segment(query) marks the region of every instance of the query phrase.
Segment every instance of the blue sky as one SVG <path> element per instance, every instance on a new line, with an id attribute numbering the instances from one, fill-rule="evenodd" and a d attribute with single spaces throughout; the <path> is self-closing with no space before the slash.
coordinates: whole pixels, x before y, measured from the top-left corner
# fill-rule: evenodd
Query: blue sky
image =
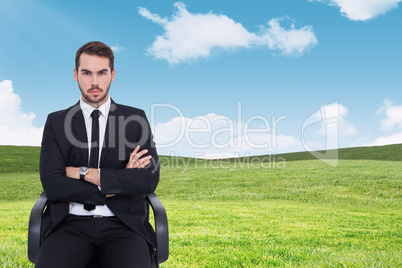
<path id="1" fill-rule="evenodd" d="M 361 0 L 201 1 L 59 1 L 16 1 L 0 1 L 0 144 L 39 145 L 47 114 L 69 107 L 79 100 L 79 91 L 73 76 L 75 51 L 83 44 L 94 39 L 104 42 L 115 49 L 116 78 L 109 94 L 116 102 L 141 108 L 146 112 L 151 123 L 160 153 L 201 157 L 266 154 L 331 148 L 402 143 L 402 13 L 400 0 Z"/>

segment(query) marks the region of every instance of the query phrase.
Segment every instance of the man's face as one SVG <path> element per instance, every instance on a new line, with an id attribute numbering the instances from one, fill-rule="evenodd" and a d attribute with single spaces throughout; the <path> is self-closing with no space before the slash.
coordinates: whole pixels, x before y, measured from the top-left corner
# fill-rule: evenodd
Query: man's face
<path id="1" fill-rule="evenodd" d="M 94 55 L 90 55 L 83 53 L 80 57 L 80 63 L 78 71 L 74 68 L 74 78 L 78 83 L 84 101 L 96 108 L 100 106 L 108 99 L 109 95 L 108 96 L 109 89 L 115 77 L 115 70 L 111 71 L 109 64 L 109 59 L 106 57 L 102 57 Z"/>

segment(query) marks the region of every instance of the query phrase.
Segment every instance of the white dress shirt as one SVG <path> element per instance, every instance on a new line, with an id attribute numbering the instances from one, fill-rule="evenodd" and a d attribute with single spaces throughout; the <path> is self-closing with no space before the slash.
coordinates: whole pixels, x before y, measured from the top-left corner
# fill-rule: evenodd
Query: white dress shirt
<path id="1" fill-rule="evenodd" d="M 84 209 L 84 205 L 78 203 L 70 202 L 70 209 L 69 213 L 74 215 L 85 216 L 99 215 L 104 216 L 114 216 L 114 213 L 105 205 L 96 205 L 96 209 L 89 211 Z M 91 114 L 95 109 L 95 108 L 84 102 L 81 97 L 79 105 L 82 111 L 85 123 L 87 136 L 88 140 L 88 148 L 90 148 L 92 134 L 92 119 Z M 105 133 L 107 121 L 108 116 L 111 104 L 110 96 L 107 101 L 101 106 L 97 109 L 100 111 L 99 122 L 99 131 L 100 129 L 99 138 L 99 144 L 102 145 L 104 140 Z M 101 154 L 102 150 L 102 146 L 99 146 L 99 159 L 98 163 L 100 163 Z M 88 151 L 88 162 L 90 158 L 90 149 Z"/>

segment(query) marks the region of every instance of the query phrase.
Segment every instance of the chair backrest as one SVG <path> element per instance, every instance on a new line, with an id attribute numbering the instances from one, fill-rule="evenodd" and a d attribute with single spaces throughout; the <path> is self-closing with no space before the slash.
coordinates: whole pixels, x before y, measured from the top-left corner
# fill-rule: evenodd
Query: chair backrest
<path id="1" fill-rule="evenodd" d="M 159 267 L 159 264 L 165 262 L 169 256 L 169 249 L 168 226 L 166 211 L 162 204 L 155 193 L 145 195 L 145 198 L 149 205 L 147 209 L 152 208 L 154 216 L 154 219 L 156 247 L 153 251 L 154 255 L 153 262 L 153 267 Z M 32 208 L 29 221 L 28 236 L 28 258 L 32 263 L 36 263 L 36 258 L 38 253 L 41 241 L 41 234 L 42 216 L 47 204 L 47 198 L 45 193 L 42 193 Z M 88 268 L 94 268 L 98 267 L 96 261 L 92 263 Z M 149 211 L 148 212 L 148 218 L 149 216 Z"/>
<path id="2" fill-rule="evenodd" d="M 31 262 L 35 263 L 36 257 L 40 246 L 41 236 L 41 228 L 43 212 L 46 207 L 47 202 L 47 198 L 44 192 L 43 192 L 35 203 L 31 211 L 30 215 L 28 233 L 28 258 Z"/>

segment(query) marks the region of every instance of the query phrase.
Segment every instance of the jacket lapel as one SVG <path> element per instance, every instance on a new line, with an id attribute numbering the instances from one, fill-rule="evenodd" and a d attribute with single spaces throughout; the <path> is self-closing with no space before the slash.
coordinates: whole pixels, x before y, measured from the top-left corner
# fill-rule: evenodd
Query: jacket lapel
<path id="1" fill-rule="evenodd" d="M 85 123 L 84 119 L 79 103 L 72 108 L 76 110 L 77 110 L 74 114 L 72 120 L 72 130 L 77 140 L 76 139 L 77 144 L 73 144 L 79 148 L 83 165 L 88 165 L 88 141 Z"/>

